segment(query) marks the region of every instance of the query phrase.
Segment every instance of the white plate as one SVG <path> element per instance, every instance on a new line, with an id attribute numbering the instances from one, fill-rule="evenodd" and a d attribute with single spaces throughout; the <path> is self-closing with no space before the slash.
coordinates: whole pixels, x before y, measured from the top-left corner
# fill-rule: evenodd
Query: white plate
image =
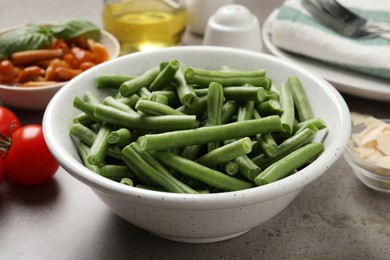
<path id="1" fill-rule="evenodd" d="M 315 60 L 281 50 L 272 43 L 271 24 L 276 19 L 277 11 L 279 10 L 274 10 L 264 23 L 262 33 L 263 40 L 265 45 L 270 52 L 276 56 L 289 61 L 294 62 L 310 70 L 314 73 L 326 79 L 331 83 L 341 92 L 360 97 L 382 101 L 390 101 L 390 80 L 381 79 L 344 69 L 331 66 Z"/>

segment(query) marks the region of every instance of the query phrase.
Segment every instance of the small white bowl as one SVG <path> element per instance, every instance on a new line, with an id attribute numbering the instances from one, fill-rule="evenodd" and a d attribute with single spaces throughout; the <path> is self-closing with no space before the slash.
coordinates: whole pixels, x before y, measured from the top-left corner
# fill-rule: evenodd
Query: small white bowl
<path id="1" fill-rule="evenodd" d="M 203 46 L 181 46 L 143 53 L 136 53 L 124 56 L 97 66 L 78 76 L 72 80 L 53 97 L 45 112 L 43 122 L 44 136 L 49 148 L 62 167 L 78 180 L 89 186 L 104 203 L 116 214 L 129 222 L 154 234 L 172 240 L 184 242 L 201 243 L 219 241 L 235 237 L 246 232 L 272 218 L 288 206 L 304 187 L 327 171 L 341 155 L 350 135 L 350 114 L 346 103 L 333 86 L 296 65 L 265 54 L 232 48 Z M 98 75 L 111 74 L 139 75 L 163 61 L 167 61 L 176 59 L 189 66 L 211 69 L 216 69 L 224 65 L 237 69 L 247 70 L 264 68 L 275 84 L 283 83 L 290 75 L 297 75 L 302 82 L 315 115 L 323 119 L 329 128 L 323 142 L 326 149 L 314 162 L 298 172 L 274 183 L 241 191 L 209 194 L 179 194 L 147 190 L 128 186 L 112 181 L 89 170 L 83 165 L 69 134 L 69 130 L 74 118 L 80 112 L 72 106 L 75 95 L 81 97 L 88 91 L 101 98 L 108 94 L 97 89 L 95 81 Z"/>
<path id="2" fill-rule="evenodd" d="M 52 97 L 66 82 L 60 82 L 55 84 L 47 86 L 33 87 L 25 87 L 9 86 L 0 84 L 0 100 L 2 103 L 13 107 L 30 110 L 44 110 Z M 102 29 L 101 37 L 99 42 L 105 46 L 110 55 L 110 59 L 113 59 L 119 56 L 120 49 L 120 45 L 117 39 L 110 33 Z M 22 27 L 23 25 L 8 28 L 0 31 L 0 34 Z"/>
<path id="3" fill-rule="evenodd" d="M 351 139 L 346 148 L 343 155 L 346 162 L 350 165 L 358 179 L 365 185 L 370 188 L 378 191 L 390 194 L 390 168 L 384 168 L 363 159 L 353 152 L 353 148 L 357 146 L 352 139 Z M 359 133 L 367 127 L 362 123 L 356 125 L 352 127 L 351 134 Z M 390 121 L 385 119 L 385 122 L 389 123 Z"/>

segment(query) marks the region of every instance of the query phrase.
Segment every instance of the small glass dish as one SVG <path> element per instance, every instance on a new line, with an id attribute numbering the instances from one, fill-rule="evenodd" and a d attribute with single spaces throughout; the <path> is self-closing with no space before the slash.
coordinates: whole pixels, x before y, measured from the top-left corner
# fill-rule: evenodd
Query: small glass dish
<path id="1" fill-rule="evenodd" d="M 357 154 L 353 152 L 353 148 L 357 146 L 352 137 L 349 141 L 343 154 L 346 161 L 352 168 L 355 174 L 363 184 L 375 190 L 383 192 L 390 194 L 390 168 L 386 168 L 382 167 L 363 159 Z M 365 129 L 367 126 L 363 123 L 356 125 L 351 128 L 351 136 L 356 133 L 359 133 Z M 381 119 L 387 123 L 390 123 L 390 120 L 385 120 Z"/>

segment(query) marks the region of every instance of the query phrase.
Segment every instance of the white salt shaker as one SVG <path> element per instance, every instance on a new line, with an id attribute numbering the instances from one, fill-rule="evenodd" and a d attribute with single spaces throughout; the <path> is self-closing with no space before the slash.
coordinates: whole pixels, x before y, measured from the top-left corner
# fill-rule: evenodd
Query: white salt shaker
<path id="1" fill-rule="evenodd" d="M 199 35 L 204 35 L 208 20 L 220 7 L 229 4 L 233 4 L 235 0 L 186 0 L 185 2 L 187 10 L 188 16 L 188 25 L 190 32 Z"/>
<path id="2" fill-rule="evenodd" d="M 230 4 L 221 7 L 209 18 L 203 41 L 203 45 L 212 45 L 232 47 L 245 49 L 255 51 L 261 51 L 262 49 L 261 31 L 259 22 L 257 17 L 252 14 L 249 9 L 244 6 L 236 4 Z"/>

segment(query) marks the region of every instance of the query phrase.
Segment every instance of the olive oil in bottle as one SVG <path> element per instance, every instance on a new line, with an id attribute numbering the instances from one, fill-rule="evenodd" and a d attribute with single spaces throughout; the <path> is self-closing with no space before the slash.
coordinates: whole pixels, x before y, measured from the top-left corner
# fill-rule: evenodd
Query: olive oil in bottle
<path id="1" fill-rule="evenodd" d="M 186 26 L 187 18 L 187 14 L 185 8 L 173 0 L 122 0 L 118 1 L 105 1 L 105 5 L 103 13 L 103 22 L 104 28 L 115 36 L 119 41 L 121 45 L 121 54 L 131 53 L 137 51 L 146 51 L 171 46 L 179 45 Z"/>

